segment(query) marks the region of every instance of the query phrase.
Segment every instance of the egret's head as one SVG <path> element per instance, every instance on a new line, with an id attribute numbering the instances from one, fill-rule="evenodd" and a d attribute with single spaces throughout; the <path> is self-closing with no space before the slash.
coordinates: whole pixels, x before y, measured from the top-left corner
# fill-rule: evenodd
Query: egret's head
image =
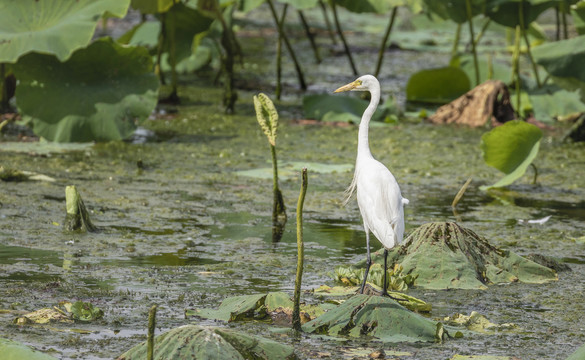
<path id="1" fill-rule="evenodd" d="M 374 88 L 375 85 L 379 86 L 378 80 L 374 76 L 370 75 L 364 75 L 352 82 L 339 88 L 334 91 L 335 93 L 349 91 L 369 91 Z"/>

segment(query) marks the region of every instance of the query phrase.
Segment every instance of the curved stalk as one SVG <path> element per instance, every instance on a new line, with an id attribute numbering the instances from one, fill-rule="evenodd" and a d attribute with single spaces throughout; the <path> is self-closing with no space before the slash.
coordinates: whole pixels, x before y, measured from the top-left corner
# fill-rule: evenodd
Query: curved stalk
<path id="1" fill-rule="evenodd" d="M 294 304 L 292 318 L 293 329 L 297 331 L 301 331 L 300 308 L 300 298 L 302 278 L 304 258 L 303 227 L 302 229 L 302 211 L 308 183 L 307 168 L 302 168 L 302 179 L 301 188 L 298 200 L 296 216 L 297 222 L 297 265 L 294 295 Z"/>
<path id="2" fill-rule="evenodd" d="M 524 21 L 523 6 L 523 1 L 520 1 L 519 6 L 519 20 L 522 33 L 527 49 L 527 53 L 532 66 L 533 71 L 537 84 L 538 88 L 541 88 L 542 86 L 539 76 L 537 66 L 531 53 L 530 42 L 526 30 Z"/>
<path id="3" fill-rule="evenodd" d="M 387 42 L 394 24 L 397 11 L 398 7 L 396 6 L 395 6 L 392 11 L 391 17 L 384 36 L 381 46 L 379 50 L 377 63 L 375 72 L 375 76 L 378 76 L 381 68 L 384 54 Z"/>
<path id="4" fill-rule="evenodd" d="M 282 86 L 281 80 L 282 78 L 282 35 L 280 31 L 279 33 L 277 43 L 276 71 L 277 79 L 275 94 L 277 99 L 280 100 L 281 96 Z M 284 22 L 288 7 L 288 4 L 285 4 L 283 10 L 279 23 Z"/>
<path id="5" fill-rule="evenodd" d="M 532 184 L 536 184 L 537 183 L 538 171 L 536 166 L 532 163 L 530 165 L 534 171 L 533 181 Z"/>
<path id="6" fill-rule="evenodd" d="M 454 41 L 453 39 L 453 44 L 451 52 L 451 62 L 453 62 L 457 55 L 458 48 L 460 40 L 460 36 L 461 32 L 462 24 L 458 23 L 457 26 Z"/>
<path id="7" fill-rule="evenodd" d="M 337 45 L 337 42 L 335 38 L 334 32 L 332 29 L 332 27 L 328 17 L 327 12 L 326 6 L 322 0 L 319 0 L 319 4 L 322 10 L 323 15 L 330 38 L 333 45 Z"/>

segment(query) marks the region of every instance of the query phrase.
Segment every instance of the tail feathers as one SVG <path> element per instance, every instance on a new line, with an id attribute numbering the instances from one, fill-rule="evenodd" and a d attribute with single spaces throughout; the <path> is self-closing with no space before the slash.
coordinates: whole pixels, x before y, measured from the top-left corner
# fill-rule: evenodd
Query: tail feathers
<path id="1" fill-rule="evenodd" d="M 356 190 L 357 186 L 357 177 L 354 172 L 354 176 L 351 183 L 348 187 L 344 192 L 345 199 L 344 200 L 342 204 L 344 206 L 346 206 L 351 199 L 353 194 Z"/>

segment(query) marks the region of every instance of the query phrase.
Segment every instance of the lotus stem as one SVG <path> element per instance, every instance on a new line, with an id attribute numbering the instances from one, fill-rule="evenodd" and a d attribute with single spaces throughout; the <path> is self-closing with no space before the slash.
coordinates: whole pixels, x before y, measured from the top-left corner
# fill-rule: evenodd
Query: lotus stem
<path id="1" fill-rule="evenodd" d="M 6 67 L 5 63 L 1 63 L 0 66 L 0 91 L 1 95 L 0 112 L 1 113 L 7 112 L 9 108 L 8 94 L 6 80 Z"/>
<path id="2" fill-rule="evenodd" d="M 328 33 L 331 39 L 331 41 L 333 45 L 337 45 L 337 42 L 335 38 L 334 32 L 333 30 L 327 14 L 327 10 L 326 6 L 322 0 L 319 0 L 319 4 L 322 10 L 327 29 L 328 29 Z"/>
<path id="3" fill-rule="evenodd" d="M 520 75 L 519 65 L 520 43 L 520 38 L 521 30 L 518 24 L 515 31 L 515 42 L 513 56 L 513 72 L 516 94 L 516 112 L 519 119 L 520 117 L 521 106 Z"/>
<path id="4" fill-rule="evenodd" d="M 536 184 L 537 183 L 538 171 L 537 167 L 533 164 L 535 163 L 530 163 L 530 165 L 534 171 L 533 181 L 532 184 Z"/>
<path id="5" fill-rule="evenodd" d="M 357 76 L 358 72 L 353 60 L 349 47 L 343 34 L 343 32 L 340 25 L 337 13 L 336 5 L 334 0 L 330 0 L 330 3 L 332 10 L 337 31 L 337 32 L 340 37 L 344 47 L 344 49 L 350 63 L 350 65 L 355 76 Z"/>
<path id="6" fill-rule="evenodd" d="M 466 0 L 466 10 L 469 27 L 470 36 L 475 70 L 475 85 L 479 85 L 480 81 L 479 67 L 477 53 L 476 48 L 475 37 L 473 28 L 471 4 L 470 0 Z"/>
<path id="7" fill-rule="evenodd" d="M 288 51 L 290 56 L 293 61 L 299 82 L 302 90 L 306 90 L 307 86 L 305 81 L 303 72 L 290 43 L 288 38 L 285 33 L 283 23 L 278 20 L 278 17 L 272 0 L 266 0 L 268 4 L 274 20 L 276 23 L 279 34 L 282 38 Z"/>
<path id="8" fill-rule="evenodd" d="M 308 184 L 308 180 L 307 169 L 303 167 L 301 177 L 302 177 L 301 188 L 298 200 L 296 213 L 297 225 L 297 265 L 294 296 L 294 304 L 292 318 L 293 329 L 300 332 L 301 331 L 300 308 L 300 298 L 302 278 L 304 258 L 303 228 L 302 219 L 302 213 L 304 201 Z"/>
<path id="9" fill-rule="evenodd" d="M 460 200 L 463 196 L 465 192 L 472 180 L 472 177 L 469 177 L 462 187 L 460 189 L 456 195 L 451 205 L 453 209 L 455 208 Z"/>
<path id="10" fill-rule="evenodd" d="M 306 19 L 302 11 L 298 10 L 299 17 L 304 28 L 312 48 L 315 56 L 316 64 L 320 64 L 322 61 L 321 57 L 319 53 L 319 50 L 315 41 L 315 36 L 313 32 L 311 32 L 310 28 Z"/>
<path id="11" fill-rule="evenodd" d="M 171 10 L 169 15 L 173 17 L 172 18 L 167 30 L 168 30 L 169 50 L 169 58 L 171 69 L 171 83 L 172 91 L 169 97 L 170 100 L 174 101 L 178 101 L 178 94 L 177 90 L 178 84 L 178 80 L 176 68 L 176 16 L 175 11 Z"/>
<path id="12" fill-rule="evenodd" d="M 276 70 L 277 80 L 275 94 L 276 97 L 279 101 L 281 97 L 282 85 L 281 81 L 282 75 L 282 35 L 280 31 L 278 35 L 277 45 Z M 283 10 L 281 17 L 279 21 L 281 24 L 285 19 L 286 13 L 288 8 L 288 4 L 285 4 Z"/>
<path id="13" fill-rule="evenodd" d="M 539 78 L 537 66 L 531 53 L 530 43 L 525 27 L 523 8 L 523 1 L 519 1 L 519 20 L 522 33 L 527 49 L 527 53 L 532 66 L 533 71 L 537 84 L 538 88 L 543 87 Z"/>
<path id="14" fill-rule="evenodd" d="M 480 31 L 474 41 L 475 41 L 475 45 L 477 45 L 485 33 L 487 29 L 491 22 L 491 18 L 490 20 L 489 17 L 483 25 Z"/>
<path id="15" fill-rule="evenodd" d="M 457 55 L 459 43 L 460 41 L 460 37 L 462 25 L 458 23 L 457 26 L 455 34 L 455 37 L 453 41 L 453 45 L 451 53 L 451 62 L 454 60 Z"/>
<path id="16" fill-rule="evenodd" d="M 282 194 L 279 188 L 278 181 L 278 173 L 276 151 L 276 147 L 271 144 L 270 146 L 271 150 L 273 169 L 273 209 L 272 218 L 274 230 L 273 234 L 282 233 L 282 228 L 286 222 L 286 211 Z M 280 220 L 281 217 L 285 217 L 283 221 Z"/>
<path id="17" fill-rule="evenodd" d="M 157 51 L 156 58 L 155 71 L 159 78 L 161 85 L 166 85 L 166 80 L 163 72 L 161 66 L 161 59 L 163 51 L 164 45 L 165 40 L 166 42 L 166 13 L 162 13 L 160 16 L 160 31 L 158 36 Z"/>
<path id="18" fill-rule="evenodd" d="M 147 360 L 154 360 L 154 339 L 156 323 L 156 319 L 157 305 L 153 305 L 149 310 L 148 323 L 148 327 L 147 350 Z"/>
<path id="19" fill-rule="evenodd" d="M 377 63 L 375 72 L 375 76 L 378 76 L 381 69 L 384 54 L 387 42 L 391 33 L 395 20 L 398 8 L 397 6 L 394 6 L 390 17 L 390 20 L 386 29 L 381 46 L 379 50 Z"/>

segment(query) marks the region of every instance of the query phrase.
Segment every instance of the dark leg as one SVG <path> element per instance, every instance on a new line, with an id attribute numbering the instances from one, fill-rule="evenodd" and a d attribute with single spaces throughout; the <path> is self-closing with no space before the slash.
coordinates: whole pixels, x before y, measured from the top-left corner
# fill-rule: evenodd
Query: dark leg
<path id="1" fill-rule="evenodd" d="M 365 226 L 366 235 L 367 251 L 366 271 L 365 269 L 365 271 L 363 281 L 361 286 L 360 293 L 363 294 L 368 275 L 371 264 L 371 259 L 369 241 L 369 232 Z"/>
<path id="2" fill-rule="evenodd" d="M 383 285 L 383 290 L 381 294 L 381 296 L 386 296 L 396 301 L 407 301 L 407 300 L 394 297 L 390 295 L 387 291 L 387 261 L 388 251 L 385 247 L 384 252 L 384 264 Z"/>

